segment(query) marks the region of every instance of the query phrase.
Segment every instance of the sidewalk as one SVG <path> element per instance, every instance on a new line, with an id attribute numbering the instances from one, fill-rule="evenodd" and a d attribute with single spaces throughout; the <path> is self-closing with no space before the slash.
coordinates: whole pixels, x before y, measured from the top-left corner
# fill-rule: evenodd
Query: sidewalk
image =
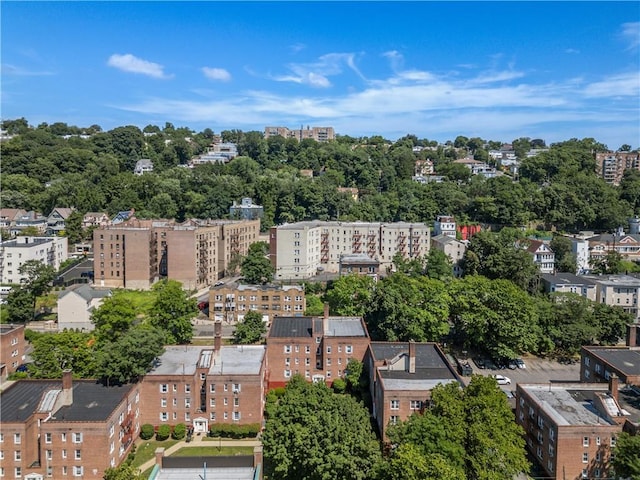
<path id="1" fill-rule="evenodd" d="M 204 440 L 205 436 L 203 435 L 194 435 L 191 442 L 187 443 L 186 440 L 182 440 L 168 448 L 165 449 L 164 456 L 169 456 L 182 448 L 199 447 L 203 447 L 204 446 L 213 448 L 222 447 L 254 447 L 262 445 L 260 439 L 243 439 L 239 440 L 231 439 L 222 439 Z M 142 464 L 139 468 L 141 473 L 153 467 L 156 463 L 155 457 Z"/>

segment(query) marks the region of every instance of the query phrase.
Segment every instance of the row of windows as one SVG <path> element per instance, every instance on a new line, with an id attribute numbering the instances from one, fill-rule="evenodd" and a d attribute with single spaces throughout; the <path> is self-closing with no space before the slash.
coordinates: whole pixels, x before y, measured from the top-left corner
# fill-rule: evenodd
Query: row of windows
<path id="1" fill-rule="evenodd" d="M 423 401 L 419 400 L 410 400 L 409 405 L 410 403 L 410 409 L 413 410 L 421 410 L 424 404 Z M 390 400 L 390 409 L 393 410 L 399 410 L 400 408 L 400 400 L 398 399 L 394 399 Z"/>
<path id="2" fill-rule="evenodd" d="M 293 371 L 289 369 L 285 369 L 283 373 L 285 378 L 291 378 L 293 374 L 298 374 L 301 372 L 298 370 Z M 305 377 L 307 378 L 311 378 L 311 374 L 309 370 L 305 370 Z M 326 374 L 326 378 L 332 378 L 332 372 L 330 371 L 326 371 L 325 376 Z M 338 377 L 341 377 L 343 374 L 343 370 L 338 370 Z M 316 368 L 320 368 L 319 364 L 318 366 L 317 364 Z"/>
<path id="3" fill-rule="evenodd" d="M 300 352 L 300 345 L 284 345 L 283 349 L 285 354 L 291 353 L 293 349 L 296 353 Z M 344 352 L 347 354 L 353 354 L 353 345 L 344 345 Z M 332 354 L 332 346 L 326 346 L 326 354 Z M 305 353 L 310 354 L 311 349 L 309 345 L 305 345 Z M 342 353 L 343 349 L 343 345 L 338 345 L 337 348 L 338 353 Z M 320 337 L 316 337 L 316 343 L 320 343 Z M 318 354 L 321 352 L 317 352 Z"/>
<path id="4" fill-rule="evenodd" d="M 71 471 L 73 476 L 78 477 L 82 477 L 84 474 L 83 466 L 73 466 Z M 22 467 L 14 467 L 14 478 L 22 478 Z M 47 477 L 53 477 L 53 467 L 47 465 L 46 472 Z M 69 471 L 68 466 L 62 466 L 62 475 L 68 475 Z M 0 467 L 0 477 L 5 477 L 5 467 Z"/>
<path id="5" fill-rule="evenodd" d="M 47 449 L 45 452 L 45 458 L 48 460 L 53 460 L 53 450 Z M 77 449 L 74 452 L 74 460 L 82 460 L 82 454 L 81 450 Z M 14 460 L 18 461 L 22 460 L 21 454 L 21 450 L 14 450 Z M 68 453 L 66 449 L 61 450 L 61 459 L 68 459 Z M 4 451 L 0 449 L 0 461 L 5 459 Z"/>
<path id="6" fill-rule="evenodd" d="M 82 443 L 83 439 L 83 432 L 72 432 L 71 436 L 73 443 Z M 14 444 L 22 444 L 22 438 L 21 433 L 13 433 L 13 440 Z M 51 443 L 52 439 L 52 433 L 45 433 L 45 443 Z M 61 433 L 61 438 L 62 442 L 67 442 L 67 433 Z M 4 443 L 4 433 L 0 432 L 0 443 Z"/>
<path id="7" fill-rule="evenodd" d="M 235 410 L 232 414 L 232 421 L 239 421 L 241 418 L 241 412 Z M 165 422 L 169 420 L 169 416 L 168 412 L 161 412 L 159 416 L 160 421 Z M 217 419 L 216 412 L 210 412 L 210 420 L 214 421 Z M 184 418 L 185 422 L 191 421 L 191 417 L 190 413 L 185 413 Z M 228 421 L 229 417 L 229 412 L 223 412 L 223 419 Z M 177 420 L 177 413 L 173 411 L 173 420 Z"/>

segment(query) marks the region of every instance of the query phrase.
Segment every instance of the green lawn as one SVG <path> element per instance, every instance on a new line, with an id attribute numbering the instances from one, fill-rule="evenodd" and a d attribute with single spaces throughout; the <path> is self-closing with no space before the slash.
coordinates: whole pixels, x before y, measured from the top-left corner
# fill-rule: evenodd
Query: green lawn
<path id="1" fill-rule="evenodd" d="M 178 443 L 178 440 L 168 439 L 170 440 L 161 441 L 151 440 L 143 441 L 137 445 L 136 454 L 131 466 L 137 467 L 141 466 L 145 462 L 154 458 L 156 448 L 161 447 L 167 449 L 177 443 Z"/>
<path id="2" fill-rule="evenodd" d="M 132 290 L 116 289 L 113 293 L 117 292 L 118 295 L 130 301 L 133 305 L 135 310 L 146 317 L 155 299 L 155 293 L 151 291 Z"/>
<path id="3" fill-rule="evenodd" d="M 190 456 L 224 456 L 247 455 L 253 455 L 253 447 L 223 447 L 220 449 L 214 445 L 208 446 L 184 447 L 171 454 L 171 456 L 187 457 Z"/>

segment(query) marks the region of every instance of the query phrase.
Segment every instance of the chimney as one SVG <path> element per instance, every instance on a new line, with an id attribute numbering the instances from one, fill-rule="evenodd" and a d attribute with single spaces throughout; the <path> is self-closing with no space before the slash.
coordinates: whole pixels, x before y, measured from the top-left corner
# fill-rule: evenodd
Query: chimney
<path id="1" fill-rule="evenodd" d="M 72 374 L 72 370 L 68 369 L 63 370 L 62 383 L 62 387 L 61 400 L 62 406 L 71 406 L 73 403 L 73 389 Z"/>
<path id="2" fill-rule="evenodd" d="M 414 374 L 415 372 L 415 366 L 416 362 L 415 353 L 415 343 L 412 339 L 409 342 L 409 373 Z"/>
<path id="3" fill-rule="evenodd" d="M 618 400 L 619 380 L 619 379 L 615 373 L 612 373 L 609 378 L 609 392 L 616 402 L 617 404 Z"/>
<path id="4" fill-rule="evenodd" d="M 324 335 L 328 330 L 329 309 L 329 304 L 325 302 L 324 307 L 324 313 L 322 322 L 323 334 Z"/>
<path id="5" fill-rule="evenodd" d="M 253 450 L 253 462 L 254 468 L 259 467 L 257 466 L 262 465 L 263 461 L 263 449 L 262 445 L 258 446 L 255 446 Z"/>
<path id="6" fill-rule="evenodd" d="M 638 324 L 628 324 L 626 330 L 626 345 L 629 347 L 634 347 L 638 346 L 638 338 L 637 334 L 638 330 Z"/>
<path id="7" fill-rule="evenodd" d="M 214 324 L 214 349 L 216 353 L 219 353 L 221 349 L 222 341 L 222 323 L 220 320 L 216 320 Z"/>
<path id="8" fill-rule="evenodd" d="M 165 448 L 161 447 L 157 447 L 155 451 L 155 464 L 162 468 L 162 461 L 164 456 Z"/>

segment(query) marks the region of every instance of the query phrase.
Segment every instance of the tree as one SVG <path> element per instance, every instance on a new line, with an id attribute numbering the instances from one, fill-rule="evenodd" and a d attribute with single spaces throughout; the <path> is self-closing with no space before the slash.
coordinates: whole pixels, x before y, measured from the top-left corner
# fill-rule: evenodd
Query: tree
<path id="1" fill-rule="evenodd" d="M 556 293 L 551 295 L 552 309 L 551 324 L 545 327 L 547 334 L 553 342 L 558 353 L 573 355 L 578 354 L 582 345 L 590 345 L 597 339 L 600 329 L 594 319 L 591 301 L 577 294 L 569 293 Z"/>
<path id="2" fill-rule="evenodd" d="M 572 252 L 572 243 L 570 238 L 560 235 L 554 235 L 548 247 L 554 252 L 555 260 L 555 267 L 557 272 L 563 272 L 576 273 L 577 266 L 576 263 L 576 256 Z"/>
<path id="3" fill-rule="evenodd" d="M 55 276 L 55 269 L 51 266 L 45 264 L 38 260 L 28 260 L 21 265 L 18 270 L 20 274 L 26 277 L 23 287 L 30 291 L 34 297 L 34 302 L 36 297 L 44 295 L 49 292 L 52 287 L 52 282 Z"/>
<path id="4" fill-rule="evenodd" d="M 126 462 L 115 468 L 111 467 L 106 469 L 104 473 L 103 480 L 142 480 L 148 477 L 142 475 L 139 469 Z"/>
<path id="5" fill-rule="evenodd" d="M 161 441 L 167 440 L 169 437 L 171 433 L 171 428 L 170 426 L 166 424 L 161 424 L 163 425 L 160 425 L 156 433 L 156 440 Z"/>
<path id="6" fill-rule="evenodd" d="M 257 343 L 266 332 L 266 326 L 261 314 L 252 310 L 245 314 L 243 320 L 236 327 L 233 334 L 233 344 L 250 344 Z"/>
<path id="7" fill-rule="evenodd" d="M 70 246 L 81 241 L 84 237 L 84 233 L 82 228 L 83 216 L 79 211 L 75 210 L 66 218 L 65 223 L 65 227 L 64 232 L 68 239 Z"/>
<path id="8" fill-rule="evenodd" d="M 7 296 L 7 303 L 8 321 L 18 323 L 25 323 L 33 320 L 34 314 L 35 299 L 32 293 L 24 287 L 19 288 L 13 288 Z"/>
<path id="9" fill-rule="evenodd" d="M 373 278 L 365 275 L 351 274 L 349 275 L 344 275 L 332 283 L 325 295 L 325 300 L 329 305 L 330 311 L 333 315 L 346 316 L 363 316 L 370 305 L 375 289 L 376 282 Z"/>
<path id="10" fill-rule="evenodd" d="M 267 256 L 268 252 L 268 246 L 266 242 L 257 242 L 250 245 L 248 253 L 241 263 L 241 272 L 245 281 L 251 284 L 265 284 L 271 281 L 275 270 Z"/>
<path id="11" fill-rule="evenodd" d="M 191 320 L 198 315 L 197 303 L 195 299 L 189 297 L 187 293 L 183 290 L 180 282 L 173 280 L 163 280 L 153 285 L 152 289 L 156 297 L 150 310 L 149 316 L 150 324 L 164 330 L 167 334 L 167 343 L 185 344 L 190 342 L 193 336 L 193 329 Z"/>
<path id="12" fill-rule="evenodd" d="M 124 384 L 136 380 L 149 371 L 153 364 L 154 360 L 164 352 L 164 333 L 156 328 L 144 326 L 136 326 L 129 331 L 127 335 L 119 337 L 116 341 L 106 342 L 96 354 L 96 374 L 108 384 Z"/>
<path id="13" fill-rule="evenodd" d="M 31 355 L 33 361 L 29 366 L 29 372 L 33 378 L 61 378 L 63 370 L 71 369 L 75 377 L 82 378 L 95 378 L 96 370 L 96 354 L 95 339 L 92 333 L 84 333 L 72 331 L 65 331 L 54 334 L 47 333 L 35 334 L 31 341 L 33 348 Z"/>
<path id="14" fill-rule="evenodd" d="M 431 248 L 428 255 L 427 255 L 425 272 L 427 277 L 434 279 L 443 280 L 451 279 L 453 276 L 453 265 L 449 256 L 442 251 L 434 248 Z"/>
<path id="15" fill-rule="evenodd" d="M 446 457 L 438 453 L 435 453 L 426 455 L 422 453 L 419 447 L 410 443 L 406 443 L 397 447 L 393 452 L 387 463 L 381 466 L 383 471 L 378 477 L 382 480 L 439 480 L 443 479 L 452 480 L 467 480 L 463 469 L 450 464 Z"/>
<path id="16" fill-rule="evenodd" d="M 141 426 L 140 433 L 140 437 L 144 440 L 148 440 L 152 438 L 154 434 L 154 426 L 151 424 L 144 424 Z"/>
<path id="17" fill-rule="evenodd" d="M 111 296 L 106 298 L 100 306 L 91 314 L 91 319 L 94 324 L 97 337 L 99 342 L 114 341 L 128 332 L 133 325 L 136 319 L 136 311 L 134 306 L 128 298 L 120 292 L 116 292 Z"/>
<path id="18" fill-rule="evenodd" d="M 622 432 L 618 437 L 612 453 L 616 453 L 614 458 L 612 454 L 612 466 L 615 472 L 617 478 L 624 478 L 634 480 L 640 479 L 640 434 L 632 435 L 626 432 Z"/>
<path id="19" fill-rule="evenodd" d="M 334 394 L 324 383 L 309 383 L 302 377 L 296 374 L 287 385 L 285 392 L 266 422 L 263 436 L 265 476 L 285 480 L 317 480 L 335 478 L 350 480 L 371 478 L 375 465 L 381 460 L 379 447 L 371 428 L 368 410 L 351 396 Z"/>
<path id="20" fill-rule="evenodd" d="M 592 274 L 619 274 L 624 272 L 623 256 L 616 251 L 611 250 L 606 253 L 604 257 L 598 258 L 591 261 L 593 269 Z"/>
<path id="21" fill-rule="evenodd" d="M 347 364 L 345 371 L 345 378 L 347 385 L 351 392 L 356 392 L 360 390 L 365 387 L 368 382 L 368 378 L 364 371 L 364 367 L 363 363 L 356 359 L 350 359 Z"/>

